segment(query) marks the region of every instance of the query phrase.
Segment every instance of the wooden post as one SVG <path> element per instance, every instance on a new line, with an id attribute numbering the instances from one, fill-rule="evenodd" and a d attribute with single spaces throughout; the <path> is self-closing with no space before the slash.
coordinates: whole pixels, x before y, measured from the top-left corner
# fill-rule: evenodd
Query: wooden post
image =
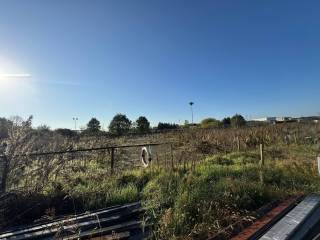
<path id="1" fill-rule="evenodd" d="M 111 148 L 111 174 L 115 173 L 114 172 L 114 153 L 115 149 L 113 148 Z"/>
<path id="2" fill-rule="evenodd" d="M 260 165 L 263 166 L 264 166 L 264 146 L 262 142 L 260 145 Z"/>
<path id="3" fill-rule="evenodd" d="M 159 171 L 160 167 L 159 162 L 158 153 L 156 151 L 156 156 L 157 168 Z"/>
<path id="4" fill-rule="evenodd" d="M 7 155 L 0 155 L 0 162 L 2 166 L 1 184 L 0 187 L 0 193 L 5 193 L 6 191 L 7 185 L 6 187 L 7 183 L 8 169 L 8 160 L 6 156 Z"/>
<path id="5" fill-rule="evenodd" d="M 318 172 L 320 176 L 320 154 L 317 158 Z"/>
<path id="6" fill-rule="evenodd" d="M 240 140 L 238 135 L 237 137 L 237 147 L 238 153 L 240 150 Z"/>
<path id="7" fill-rule="evenodd" d="M 166 170 L 168 166 L 166 165 L 168 165 L 167 160 L 167 152 L 164 153 L 165 157 L 165 168 Z"/>
<path id="8" fill-rule="evenodd" d="M 174 164 L 173 159 L 174 161 L 173 155 L 173 151 L 172 144 L 170 145 L 171 159 L 171 170 L 174 170 Z"/>
<path id="9" fill-rule="evenodd" d="M 151 174 L 153 173 L 152 165 L 152 161 L 149 161 L 149 166 Z"/>
<path id="10" fill-rule="evenodd" d="M 260 168 L 261 166 L 260 171 L 260 175 L 259 173 L 260 177 L 260 182 L 263 183 L 264 181 L 263 173 L 264 159 L 264 146 L 262 142 L 260 145 Z"/>

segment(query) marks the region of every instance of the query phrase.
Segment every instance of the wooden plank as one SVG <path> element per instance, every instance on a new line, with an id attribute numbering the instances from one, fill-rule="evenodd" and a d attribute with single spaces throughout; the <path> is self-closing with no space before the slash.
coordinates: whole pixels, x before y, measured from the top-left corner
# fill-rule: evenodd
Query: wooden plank
<path id="1" fill-rule="evenodd" d="M 262 240 L 282 240 L 291 239 L 290 237 L 302 224 L 310 215 L 314 211 L 319 207 L 320 203 L 320 196 L 315 194 L 308 196 L 291 211 L 271 228 L 271 229 L 260 238 Z"/>

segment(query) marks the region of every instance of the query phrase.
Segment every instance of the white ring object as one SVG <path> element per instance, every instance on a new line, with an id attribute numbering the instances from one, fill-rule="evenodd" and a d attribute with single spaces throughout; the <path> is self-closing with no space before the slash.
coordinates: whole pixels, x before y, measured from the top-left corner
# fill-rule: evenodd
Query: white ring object
<path id="1" fill-rule="evenodd" d="M 144 167 L 148 167 L 151 160 L 151 156 L 150 149 L 149 149 L 146 147 L 142 147 L 141 152 L 141 161 Z"/>

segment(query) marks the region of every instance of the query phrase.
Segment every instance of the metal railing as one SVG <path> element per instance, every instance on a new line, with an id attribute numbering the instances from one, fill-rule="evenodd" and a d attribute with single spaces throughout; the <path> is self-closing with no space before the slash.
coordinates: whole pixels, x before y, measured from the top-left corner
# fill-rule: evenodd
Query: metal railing
<path id="1" fill-rule="evenodd" d="M 172 143 L 168 142 L 162 142 L 158 143 L 149 143 L 105 146 L 89 148 L 80 148 L 41 152 L 34 152 L 19 154 L 15 154 L 11 156 L 0 155 L 0 160 L 2 164 L 0 175 L 0 192 L 3 192 L 7 189 L 12 189 L 33 187 L 39 184 L 43 186 L 59 177 L 69 175 L 77 172 L 98 171 L 110 175 L 123 172 L 122 171 L 140 167 L 145 167 L 141 161 L 141 147 L 147 147 L 152 149 L 151 156 L 158 165 L 168 166 L 173 157 Z"/>

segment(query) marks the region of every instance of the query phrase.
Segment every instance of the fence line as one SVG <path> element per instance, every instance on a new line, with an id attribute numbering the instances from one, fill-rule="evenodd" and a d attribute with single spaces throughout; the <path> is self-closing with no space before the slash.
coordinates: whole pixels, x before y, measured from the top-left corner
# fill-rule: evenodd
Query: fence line
<path id="1" fill-rule="evenodd" d="M 14 155 L 14 157 L 21 157 L 38 156 L 53 155 L 69 153 L 84 152 L 89 151 L 108 150 L 123 148 L 139 147 L 148 146 L 155 146 L 171 144 L 171 143 L 167 142 L 169 143 L 150 143 L 131 145 L 121 145 L 109 146 L 93 148 L 84 148 L 69 150 L 58 151 L 44 152 L 38 152 L 28 153 L 24 154 Z M 1 158 L 4 155 L 0 155 Z"/>

